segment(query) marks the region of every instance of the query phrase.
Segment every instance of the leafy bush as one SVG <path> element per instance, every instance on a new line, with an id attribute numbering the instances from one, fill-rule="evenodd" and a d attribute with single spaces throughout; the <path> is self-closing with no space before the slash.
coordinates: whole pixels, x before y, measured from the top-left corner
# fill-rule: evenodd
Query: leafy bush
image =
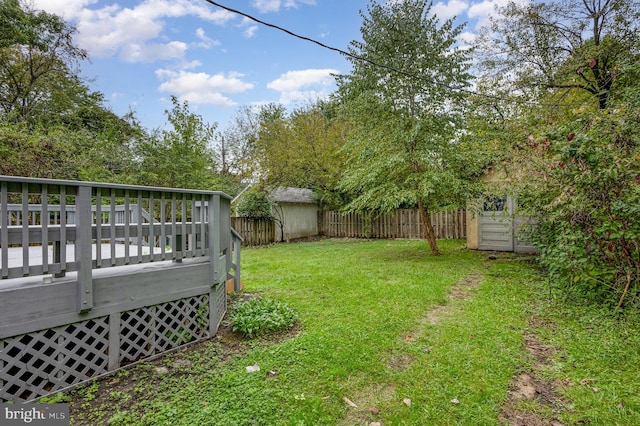
<path id="1" fill-rule="evenodd" d="M 519 198 L 538 219 L 536 244 L 540 251 L 542 264 L 546 267 L 553 281 L 565 287 L 613 304 L 620 308 L 624 305 L 640 304 L 640 189 L 640 116 L 637 111 L 640 104 L 640 90 L 632 102 L 618 102 L 613 109 L 594 112 L 582 112 L 572 121 L 537 138 L 530 138 L 527 147 L 529 162 L 537 164 L 538 172 L 531 175 L 520 191 Z"/>
<path id="2" fill-rule="evenodd" d="M 267 192 L 263 190 L 251 188 L 239 199 L 236 209 L 236 214 L 241 217 L 246 217 L 264 219 L 272 219 L 272 208 L 274 204 L 272 200 L 269 197 Z"/>
<path id="3" fill-rule="evenodd" d="M 230 324 L 234 332 L 239 332 L 250 338 L 275 332 L 284 330 L 292 327 L 298 317 L 296 312 L 281 302 L 266 298 L 257 298 L 242 302 L 239 302 L 232 307 L 230 313 Z"/>

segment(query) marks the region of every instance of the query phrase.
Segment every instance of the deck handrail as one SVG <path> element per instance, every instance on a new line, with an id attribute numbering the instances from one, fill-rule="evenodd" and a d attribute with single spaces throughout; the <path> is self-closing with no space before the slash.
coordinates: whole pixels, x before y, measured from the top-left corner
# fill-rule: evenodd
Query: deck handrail
<path id="1" fill-rule="evenodd" d="M 63 276 L 68 272 L 77 271 L 79 286 L 79 311 L 92 309 L 92 274 L 94 269 L 159 261 L 171 261 L 180 262 L 184 259 L 209 257 L 211 281 L 213 285 L 224 282 L 230 267 L 232 236 L 230 221 L 230 197 L 222 192 L 198 190 L 7 176 L 0 176 L 0 280 L 39 275 Z M 40 224 L 32 224 L 22 219 L 34 213 L 39 214 Z M 18 212 L 22 220 L 11 222 L 11 212 Z M 20 254 L 10 262 L 10 249 Z M 41 261 L 34 265 L 34 252 L 38 254 Z"/>

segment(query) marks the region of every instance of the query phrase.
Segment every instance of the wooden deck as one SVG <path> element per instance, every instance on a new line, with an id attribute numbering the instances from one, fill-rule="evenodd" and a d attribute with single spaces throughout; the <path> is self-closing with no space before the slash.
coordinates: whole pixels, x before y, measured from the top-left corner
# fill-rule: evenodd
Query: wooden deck
<path id="1" fill-rule="evenodd" d="M 225 280 L 233 277 L 239 290 L 240 237 L 230 227 L 230 197 L 218 192 L 200 191 L 23 178 L 0 176 L 0 401 L 29 401 L 108 373 L 123 366 L 214 335 L 226 310 Z"/>

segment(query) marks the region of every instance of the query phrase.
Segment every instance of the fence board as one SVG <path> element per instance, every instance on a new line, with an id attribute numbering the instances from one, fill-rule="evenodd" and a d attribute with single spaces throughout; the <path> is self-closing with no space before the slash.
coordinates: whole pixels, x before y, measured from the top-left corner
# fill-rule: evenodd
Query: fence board
<path id="1" fill-rule="evenodd" d="M 241 217 L 235 217 L 231 218 L 232 227 L 243 239 L 242 244 L 246 246 L 264 245 L 274 243 L 275 241 L 275 222 L 271 219 L 260 219 Z"/>
<path id="2" fill-rule="evenodd" d="M 319 212 L 319 231 L 320 235 L 337 238 L 384 238 L 421 239 L 425 238 L 418 210 L 414 209 L 400 209 L 380 215 L 370 212 L 350 212 L 346 214 L 336 211 L 329 211 Z M 466 238 L 466 219 L 465 210 L 458 210 L 437 212 L 430 215 L 435 234 L 437 239 L 453 239 Z"/>

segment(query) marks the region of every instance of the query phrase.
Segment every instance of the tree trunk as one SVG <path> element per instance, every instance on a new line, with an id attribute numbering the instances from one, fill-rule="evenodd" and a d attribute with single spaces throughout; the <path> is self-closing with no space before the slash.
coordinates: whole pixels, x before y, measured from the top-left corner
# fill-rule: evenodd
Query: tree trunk
<path id="1" fill-rule="evenodd" d="M 424 205 L 421 199 L 418 199 L 418 208 L 422 224 L 425 234 L 427 240 L 429 244 L 432 254 L 437 256 L 441 254 L 437 246 L 435 234 L 431 221 L 430 215 L 428 209 Z"/>

